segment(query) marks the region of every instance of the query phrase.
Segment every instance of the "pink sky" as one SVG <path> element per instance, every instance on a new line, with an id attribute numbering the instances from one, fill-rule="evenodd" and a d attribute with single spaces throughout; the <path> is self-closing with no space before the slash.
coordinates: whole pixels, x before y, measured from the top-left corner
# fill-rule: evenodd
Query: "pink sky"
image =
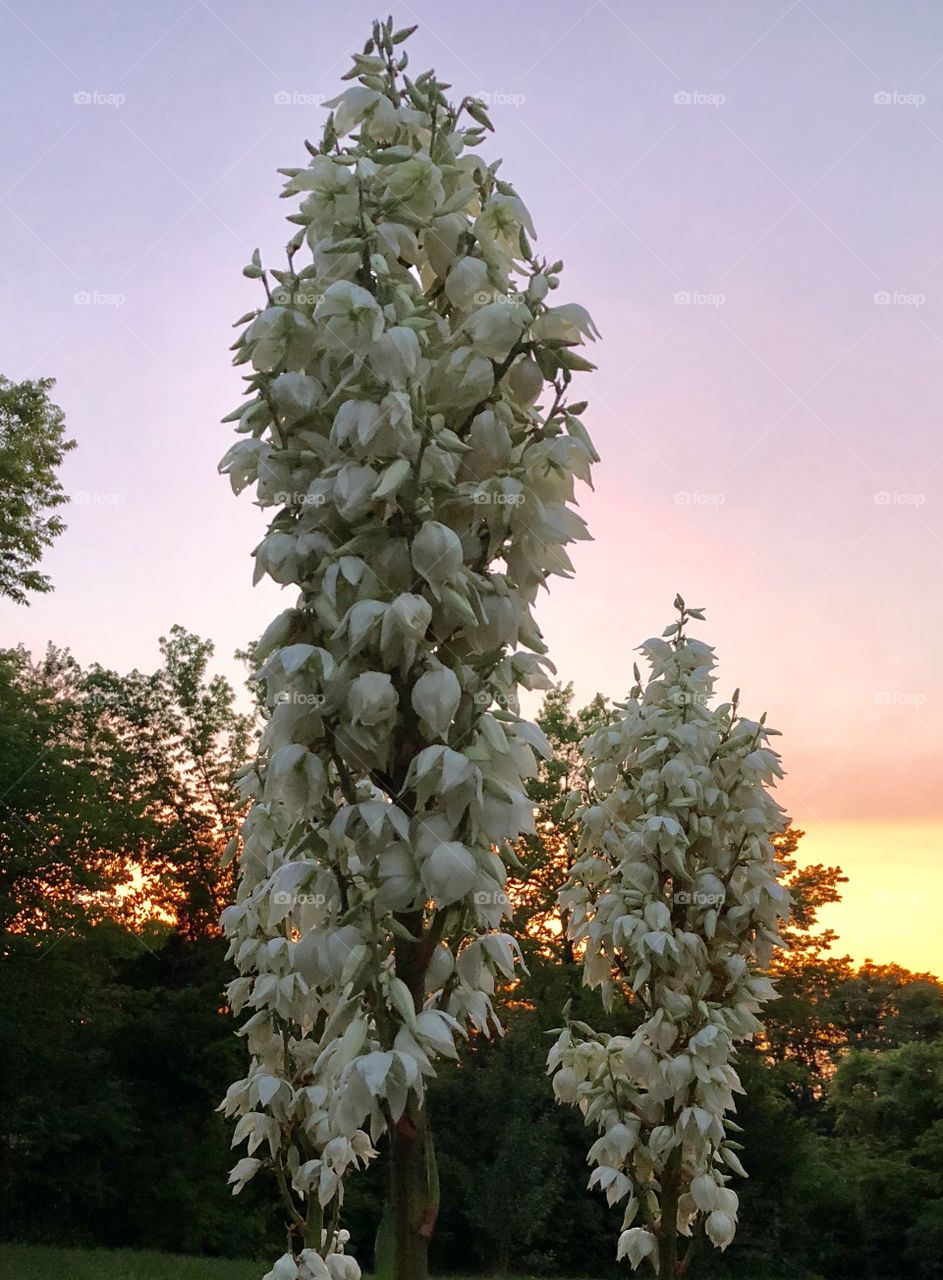
<path id="1" fill-rule="evenodd" d="M 943 889 L 939 648 L 943 475 L 943 239 L 939 213 L 943 166 L 943 12 L 936 5 L 746 0 L 728 5 L 529 2 L 445 5 L 426 2 L 399 6 L 396 20 L 423 24 L 411 44 L 416 68 L 432 64 L 462 93 L 489 94 L 498 135 L 491 147 L 533 211 L 543 252 L 566 259 L 564 295 L 589 305 L 602 331 L 587 418 L 603 460 L 584 508 L 597 541 L 577 549 L 578 578 L 557 584 L 540 615 L 561 675 L 584 697 L 625 692 L 637 643 L 667 622 L 675 590 L 709 611 L 704 635 L 719 647 L 722 676 L 784 733 L 785 803 L 809 833 L 808 856 L 835 857 L 869 877 L 877 856 L 893 897 L 924 887 L 891 938 L 873 911 L 875 955 L 924 965 L 937 939 L 934 898 Z M 80 659 L 122 667 L 155 665 L 157 637 L 176 620 L 216 641 L 222 665 L 280 607 L 274 587 L 250 588 L 250 555 L 261 521 L 214 473 L 230 436 L 217 420 L 238 401 L 239 379 L 228 363 L 229 324 L 257 300 L 239 271 L 257 244 L 272 259 L 287 236 L 275 167 L 300 162 L 323 114 L 311 98 L 332 96 L 374 13 L 370 5 L 157 0 L 149 6 L 14 0 L 0 8 L 5 63 L 1 215 L 3 372 L 12 377 L 53 375 L 78 447 L 65 468 L 69 529 L 47 561 L 57 592 L 26 610 L 2 606 L 3 643 L 67 643 Z M 868 907 L 856 913 L 856 955 L 868 953 Z"/>

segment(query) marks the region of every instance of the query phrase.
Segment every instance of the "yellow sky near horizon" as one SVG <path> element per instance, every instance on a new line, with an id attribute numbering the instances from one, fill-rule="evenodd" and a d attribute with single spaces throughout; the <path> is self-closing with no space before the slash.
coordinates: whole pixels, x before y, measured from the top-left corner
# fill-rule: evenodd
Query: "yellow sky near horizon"
<path id="1" fill-rule="evenodd" d="M 833 954 L 849 954 L 858 964 L 869 958 L 879 963 L 897 963 L 913 971 L 927 971 L 943 975 L 943 929 L 940 922 L 940 905 L 943 900 L 943 822 L 857 822 L 835 821 L 801 824 L 806 833 L 800 842 L 797 855 L 802 864 L 819 863 L 841 866 L 850 881 L 843 888 L 843 901 L 823 910 L 820 921 L 840 934 Z"/>

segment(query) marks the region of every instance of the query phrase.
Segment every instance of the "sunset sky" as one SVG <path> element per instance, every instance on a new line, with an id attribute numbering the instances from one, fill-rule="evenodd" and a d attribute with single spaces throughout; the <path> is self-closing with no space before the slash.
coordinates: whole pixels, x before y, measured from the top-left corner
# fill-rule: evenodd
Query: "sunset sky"
<path id="1" fill-rule="evenodd" d="M 394 9 L 396 22 L 422 24 L 410 47 L 414 70 L 433 64 L 455 89 L 489 98 L 498 136 L 490 145 L 535 216 L 540 251 L 566 261 L 561 299 L 584 302 L 601 328 L 587 419 L 603 461 L 582 506 L 596 541 L 577 548 L 575 580 L 558 582 L 538 613 L 559 671 L 581 698 L 626 692 L 636 644 L 668 622 L 675 591 L 708 610 L 703 636 L 718 646 L 723 679 L 742 688 L 744 709 L 777 725 L 788 775 L 781 798 L 806 835 L 805 858 L 840 863 L 852 880 L 830 919 L 851 955 L 943 971 L 939 905 L 943 890 L 941 555 L 943 548 L 943 8 L 916 0 L 902 11 L 877 0 L 644 4 L 622 0 L 480 0 L 472 5 L 413 0 Z M 69 529 L 45 562 L 57 590 L 28 609 L 0 606 L 1 643 L 68 644 L 82 662 L 153 668 L 158 638 L 176 621 L 215 640 L 221 668 L 239 678 L 232 656 L 284 604 L 274 585 L 252 588 L 250 552 L 262 528 L 260 513 L 215 474 L 231 433 L 218 420 L 239 401 L 240 377 L 229 365 L 230 323 L 258 302 L 258 286 L 240 275 L 255 245 L 275 260 L 288 234 L 276 167 L 301 163 L 353 51 L 368 35 L 373 5 L 286 0 L 156 0 L 141 6 L 83 0 L 0 0 L 3 177 L 0 187 L 2 373 L 15 379 L 52 375 L 77 447 L 64 468 Z"/>

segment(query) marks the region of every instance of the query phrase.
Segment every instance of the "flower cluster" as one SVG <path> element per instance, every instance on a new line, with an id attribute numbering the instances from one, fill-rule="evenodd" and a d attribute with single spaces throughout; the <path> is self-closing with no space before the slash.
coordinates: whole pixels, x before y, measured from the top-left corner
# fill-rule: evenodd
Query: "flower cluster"
<path id="1" fill-rule="evenodd" d="M 773 730 L 739 715 L 738 699 L 712 707 L 714 652 L 684 632 L 688 620 L 704 616 L 678 599 L 679 620 L 641 647 L 652 669 L 644 690 L 636 667 L 637 688 L 585 744 L 590 791 L 570 797 L 581 827 L 580 854 L 560 900 L 571 916 L 571 935 L 584 949 L 584 982 L 601 990 L 608 1007 L 619 990 L 637 1007 L 641 1021 L 634 1035 L 608 1036 L 574 1021 L 564 1028 L 548 1059 L 557 1100 L 578 1106 L 599 1135 L 588 1156 L 594 1168 L 589 1185 L 602 1188 L 613 1205 L 629 1197 L 617 1252 L 635 1267 L 649 1257 L 663 1275 L 676 1274 L 664 1257 L 676 1257 L 677 1234 L 696 1237 L 703 1229 L 713 1244 L 724 1250 L 735 1234 L 738 1200 L 728 1183 L 731 1172 L 744 1175 L 727 1116 L 742 1089 L 733 1063 L 736 1045 L 762 1029 L 756 1015 L 775 992 L 763 972 L 789 907 L 789 894 L 779 882 L 771 836 L 784 828 L 785 816 L 768 789 L 781 774 L 778 755 L 766 745 Z"/>
<path id="2" fill-rule="evenodd" d="M 240 975 L 228 989 L 232 1009 L 245 1012 L 252 1069 L 229 1090 L 225 1105 L 249 1151 L 232 1172 L 236 1191 L 264 1164 L 273 1165 L 289 1212 L 291 1248 L 269 1276 L 322 1276 L 315 1254 L 334 1280 L 356 1280 L 356 1264 L 339 1249 L 339 1211 L 345 1175 L 374 1156 L 374 1143 L 417 1105 L 438 1058 L 453 1056 L 470 1026 L 486 1034 L 498 1027 L 491 1002 L 496 982 L 513 976 L 518 947 L 501 929 L 514 842 L 534 821 L 524 786 L 546 741 L 518 712 L 518 690 L 547 687 L 549 661 L 531 608 L 550 575 L 572 572 L 565 545 L 589 535 L 573 508 L 575 479 L 587 480 L 596 455 L 567 392 L 573 371 L 593 368 L 575 349 L 596 332 L 583 307 L 549 304 L 561 268 L 534 256 L 530 214 L 512 187 L 475 151 L 491 124 L 474 98 L 452 107 L 432 72 L 410 81 L 400 46 L 407 34 L 382 23 L 359 56 L 306 167 L 286 170 L 286 195 L 300 200 L 286 270 L 267 272 L 256 253 L 245 274 L 263 280 L 268 306 L 242 319 L 235 361 L 249 366 L 247 401 L 230 417 L 242 437 L 220 463 L 237 493 L 249 485 L 275 517 L 255 553 L 256 571 L 296 590 L 296 603 L 274 620 L 253 650 L 269 712 L 257 759 L 241 779 L 250 808 L 242 834 L 238 898 L 222 919 Z"/>

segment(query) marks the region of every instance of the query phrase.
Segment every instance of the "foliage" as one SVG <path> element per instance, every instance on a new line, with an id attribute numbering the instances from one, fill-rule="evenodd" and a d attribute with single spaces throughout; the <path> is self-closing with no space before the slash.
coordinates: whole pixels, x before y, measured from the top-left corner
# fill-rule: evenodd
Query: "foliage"
<path id="1" fill-rule="evenodd" d="M 147 1245 L 154 1248 L 244 1256 L 260 1252 L 271 1239 L 265 1211 L 255 1202 L 237 1207 L 219 1184 L 218 1167 L 229 1145 L 225 1126 L 213 1109 L 240 1056 L 223 1008 L 224 946 L 218 938 L 190 941 L 179 934 L 141 937 L 106 919 L 81 933 L 6 936 L 0 972 L 5 997 L 0 1007 L 0 1220 L 21 1238 L 47 1241 L 52 1220 L 60 1244 Z"/>
<path id="2" fill-rule="evenodd" d="M 772 837 L 780 878 L 788 887 L 791 899 L 790 916 L 780 926 L 781 946 L 775 950 L 769 970 L 778 978 L 789 976 L 810 961 L 819 962 L 837 939 L 836 931 L 819 926 L 818 915 L 823 908 L 841 900 L 841 885 L 849 881 L 839 867 L 827 867 L 821 864 L 800 865 L 795 855 L 804 832 L 789 825 L 784 831 Z"/>
<path id="3" fill-rule="evenodd" d="M 115 909 L 115 894 L 130 881 L 129 865 L 116 855 L 138 853 L 150 828 L 145 811 L 128 785 L 131 765 L 110 725 L 88 694 L 86 675 L 67 652 L 50 647 L 42 659 L 34 662 L 24 649 L 0 651 L 0 930 L 18 932 L 40 928 L 62 929 L 93 911 L 95 900 L 105 895 Z"/>
<path id="4" fill-rule="evenodd" d="M 772 970 L 780 997 L 767 1016 L 761 1043 L 798 1109 L 808 1115 L 821 1117 L 821 1108 L 836 1068 L 852 1048 L 885 1050 L 913 1042 L 933 1042 L 943 1037 L 943 985 L 931 974 L 916 974 L 896 965 L 877 965 L 868 960 L 856 970 L 849 957 L 800 954 L 796 963 L 790 965 L 775 957 Z"/>
<path id="5" fill-rule="evenodd" d="M 874 1050 L 891 1049 L 915 1042 L 924 1043 L 943 1039 L 943 986 L 934 975 L 927 973 L 915 974 L 897 965 L 879 965 L 867 960 L 856 972 L 850 972 L 831 994 L 834 1021 L 843 1029 L 842 1045 L 847 1047 Z"/>
<path id="6" fill-rule="evenodd" d="M 234 1009 L 246 1011 L 251 1067 L 225 1100 L 248 1151 L 231 1173 L 237 1191 L 264 1165 L 272 1167 L 285 1205 L 290 1245 L 270 1277 L 357 1277 L 338 1225 L 346 1175 L 374 1157 L 374 1142 L 389 1134 L 394 1168 L 389 1270 L 401 1280 L 421 1275 L 439 1198 L 424 1100 L 427 1080 L 470 1031 L 487 1036 L 497 1027 L 492 1001 L 497 983 L 513 977 L 518 945 L 502 928 L 515 843 L 533 822 L 524 786 L 544 736 L 518 714 L 518 690 L 547 687 L 545 649 L 531 609 L 550 576 L 572 571 L 565 546 L 589 535 L 573 509 L 575 480 L 587 480 L 595 454 L 567 392 L 573 371 L 593 368 L 575 349 L 596 331 L 583 307 L 548 305 L 560 268 L 534 254 L 532 218 L 515 190 L 476 151 L 490 125 L 475 99 L 452 105 L 432 72 L 409 79 L 402 32 L 377 23 L 306 167 L 286 169 L 286 195 L 301 198 L 285 271 L 266 272 L 257 254 L 245 273 L 263 280 L 269 305 L 248 317 L 235 347 L 237 363 L 251 364 L 247 402 L 231 416 L 244 436 L 221 463 L 237 491 L 254 482 L 258 503 L 276 513 L 255 554 L 257 572 L 301 593 L 253 648 L 270 715 L 244 794 L 254 802 L 244 828 L 238 899 L 222 918 L 240 974 L 229 990 Z"/>
<path id="7" fill-rule="evenodd" d="M 13 933 L 76 928 L 104 917 L 142 924 L 149 916 L 175 922 L 196 938 L 213 924 L 229 887 L 218 869 L 221 850 L 237 826 L 241 811 L 233 787 L 234 774 L 249 752 L 251 721 L 235 709 L 233 691 L 224 679 L 206 674 L 213 645 L 175 626 L 161 644 L 163 665 L 149 676 L 136 671 L 123 675 L 96 665 L 84 671 L 67 651 L 50 646 L 38 662 L 23 649 L 0 650 L 0 930 Z"/>
<path id="8" fill-rule="evenodd" d="M 28 603 L 28 593 L 47 593 L 53 588 L 49 578 L 37 569 L 42 554 L 64 530 L 65 525 L 55 510 L 68 501 L 56 474 L 66 453 L 75 447 L 75 441 L 66 437 L 63 411 L 48 398 L 55 380 L 47 378 L 16 383 L 0 375 L 0 594 L 18 603 Z"/>
<path id="9" fill-rule="evenodd" d="M 910 1043 L 882 1052 L 853 1051 L 837 1070 L 832 1095 L 837 1134 L 853 1157 L 844 1170 L 855 1186 L 855 1222 L 865 1266 L 876 1275 L 879 1267 L 888 1279 L 938 1276 L 943 1237 L 943 1042 Z"/>
<path id="10" fill-rule="evenodd" d="M 536 810 L 535 832 L 524 834 L 517 851 L 521 870 L 512 872 L 508 890 L 514 907 L 515 931 L 529 959 L 534 948 L 558 955 L 564 964 L 573 964 L 575 959 L 567 912 L 560 907 L 559 893 L 571 873 L 579 836 L 575 816 L 567 811 L 567 801 L 572 792 L 588 785 L 587 768 L 580 749 L 583 741 L 606 712 L 605 701 L 598 695 L 586 708 L 572 710 L 573 687 L 569 684 L 552 688 L 546 693 L 536 721 L 553 750 L 538 762 L 537 775 L 528 781 L 527 793 Z"/>
<path id="11" fill-rule="evenodd" d="M 0 1014 L 0 1216 L 26 1237 L 48 1238 L 50 1219 L 57 1221 L 57 1238 L 241 1253 L 263 1245 L 265 1216 L 251 1209 L 237 1215 L 217 1183 L 218 1162 L 226 1157 L 226 1128 L 212 1111 L 239 1057 L 223 1007 L 224 943 L 214 935 L 217 902 L 227 888 L 218 866 L 227 827 L 237 816 L 233 783 L 236 763 L 245 756 L 252 724 L 235 710 L 229 685 L 206 672 L 213 646 L 176 626 L 161 644 L 163 664 L 152 676 L 81 667 L 66 651 L 51 648 L 36 662 L 22 648 L 0 652 L 0 975 L 5 996 Z"/>
<path id="12" fill-rule="evenodd" d="M 223 850 L 237 832 L 246 808 L 235 787 L 236 776 L 248 757 L 254 736 L 254 718 L 237 710 L 234 691 L 226 678 L 208 673 L 214 645 L 176 625 L 159 641 L 163 665 L 149 676 L 135 671 L 123 677 L 96 666 L 88 673 L 89 696 L 134 763 L 133 789 L 157 831 L 143 867 L 147 900 L 195 938 L 216 927 L 219 912 L 234 890 L 233 873 L 219 864 Z"/>

